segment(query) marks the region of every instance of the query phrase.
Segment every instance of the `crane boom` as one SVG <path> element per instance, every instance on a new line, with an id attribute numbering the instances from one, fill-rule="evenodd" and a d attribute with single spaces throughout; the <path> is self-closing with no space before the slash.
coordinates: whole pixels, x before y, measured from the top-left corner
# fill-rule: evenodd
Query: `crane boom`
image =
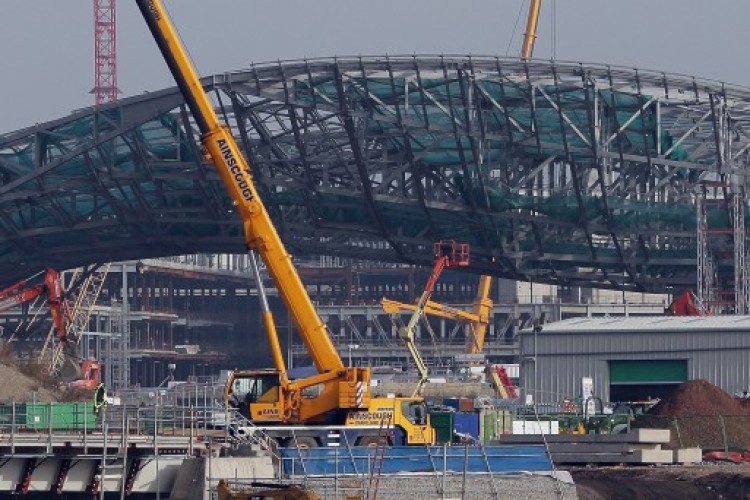
<path id="1" fill-rule="evenodd" d="M 477 292 L 472 311 L 466 311 L 453 307 L 428 300 L 422 309 L 422 314 L 453 320 L 468 321 L 471 332 L 466 335 L 466 354 L 480 354 L 483 350 L 493 302 L 489 297 L 492 283 L 492 276 L 483 275 L 480 279 Z M 405 311 L 416 311 L 419 306 L 414 304 L 407 304 L 384 298 L 380 302 L 385 313 L 393 316 Z"/>
<path id="2" fill-rule="evenodd" d="M 292 262 L 292 258 L 286 250 L 256 189 L 251 166 L 242 153 L 227 126 L 221 123 L 179 38 L 160 0 L 137 0 L 138 5 L 165 60 L 193 115 L 202 135 L 201 140 L 212 159 L 223 182 L 243 222 L 247 247 L 257 251 L 265 263 L 316 367 L 320 373 L 344 371 L 344 365 L 329 336 L 325 325 L 319 317 Z"/>
<path id="3" fill-rule="evenodd" d="M 274 422 L 307 423 L 340 420 L 348 410 L 367 408 L 372 398 L 370 386 L 371 370 L 367 367 L 345 367 L 323 322 L 318 315 L 286 249 L 257 191 L 253 178 L 253 171 L 227 126 L 221 123 L 171 22 L 161 0 L 135 0 L 199 128 L 203 146 L 215 167 L 243 223 L 246 247 L 260 255 L 290 315 L 318 373 L 292 380 L 286 370 L 280 351 L 278 336 L 269 311 L 264 310 L 264 320 L 273 355 L 275 370 L 232 372 L 225 388 L 225 401 L 244 409 L 249 417 L 256 421 L 267 419 Z M 238 402 L 241 392 L 246 400 Z"/>
<path id="4" fill-rule="evenodd" d="M 480 354 L 483 350 L 487 331 L 490 320 L 490 315 L 493 305 L 493 301 L 489 298 L 492 282 L 492 277 L 484 274 L 480 279 L 476 296 L 473 307 L 473 314 L 477 317 L 472 323 L 471 335 L 466 336 L 466 352 L 470 354 Z"/>
<path id="5" fill-rule="evenodd" d="M 540 8 L 541 10 L 541 0 L 531 0 L 529 7 L 529 11 L 527 19 L 527 26 L 523 43 L 521 56 L 522 60 L 527 61 L 531 59 L 536 38 L 537 38 L 537 30 Z"/>
<path id="6" fill-rule="evenodd" d="M 70 314 L 69 309 L 64 297 L 64 291 L 59 273 L 54 269 L 48 268 L 45 273 L 43 282 L 38 284 L 30 284 L 31 280 L 38 275 L 18 282 L 0 291 L 0 313 L 30 301 L 44 295 L 46 300 L 57 336 L 59 342 L 64 346 L 70 341 L 67 329 Z"/>

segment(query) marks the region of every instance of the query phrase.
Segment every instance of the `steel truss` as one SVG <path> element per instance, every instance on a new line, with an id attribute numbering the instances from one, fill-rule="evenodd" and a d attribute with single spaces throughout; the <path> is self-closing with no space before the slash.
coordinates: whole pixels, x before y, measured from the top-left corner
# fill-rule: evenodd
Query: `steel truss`
<path id="1" fill-rule="evenodd" d="M 599 65 L 521 61 L 491 57 L 407 56 L 324 59 L 272 63 L 204 79 L 219 109 L 247 151 L 263 195 L 287 244 L 296 252 L 429 265 L 434 240 L 453 239 L 472 243 L 472 271 L 510 278 L 557 284 L 658 292 L 696 285 L 696 185 L 744 175 L 750 141 L 747 134 L 749 90 L 708 80 Z M 241 228 L 211 167 L 202 160 L 194 126 L 177 91 L 170 89 L 124 100 L 0 137 L 0 268 L 9 281 L 47 264 L 65 268 L 86 263 L 195 252 L 242 251 Z"/>

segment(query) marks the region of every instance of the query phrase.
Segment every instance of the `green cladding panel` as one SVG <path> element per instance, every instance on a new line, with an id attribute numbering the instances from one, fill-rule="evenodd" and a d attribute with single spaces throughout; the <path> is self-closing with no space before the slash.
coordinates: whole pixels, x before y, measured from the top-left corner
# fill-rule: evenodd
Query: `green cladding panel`
<path id="1" fill-rule="evenodd" d="M 614 360 L 609 362 L 610 384 L 651 384 L 680 383 L 687 380 L 687 360 Z"/>

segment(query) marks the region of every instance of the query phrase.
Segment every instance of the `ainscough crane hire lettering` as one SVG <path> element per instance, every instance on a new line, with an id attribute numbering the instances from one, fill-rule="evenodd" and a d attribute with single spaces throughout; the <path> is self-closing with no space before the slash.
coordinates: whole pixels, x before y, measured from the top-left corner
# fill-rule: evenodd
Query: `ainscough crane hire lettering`
<path id="1" fill-rule="evenodd" d="M 218 139 L 218 146 L 230 171 L 233 176 L 235 181 L 245 200 L 252 201 L 253 197 L 252 191 L 250 190 L 243 174 L 239 163 L 234 156 L 230 146 L 227 141 L 223 139 Z"/>

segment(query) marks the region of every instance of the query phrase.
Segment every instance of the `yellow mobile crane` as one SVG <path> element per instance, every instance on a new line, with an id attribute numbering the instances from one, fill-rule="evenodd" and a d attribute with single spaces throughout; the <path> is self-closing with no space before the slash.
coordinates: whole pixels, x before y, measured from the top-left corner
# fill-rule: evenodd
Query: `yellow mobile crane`
<path id="1" fill-rule="evenodd" d="M 260 254 L 280 294 L 314 363 L 317 373 L 293 381 L 288 375 L 270 311 L 265 307 L 263 315 L 275 369 L 235 372 L 230 377 L 225 390 L 226 403 L 233 403 L 255 424 L 283 424 L 307 426 L 311 424 L 346 425 L 354 427 L 347 436 L 357 444 L 370 444 L 369 437 L 363 429 L 369 425 L 376 428 L 386 420 L 396 431 L 393 444 L 428 444 L 434 442 L 434 429 L 430 426 L 424 400 L 420 398 L 371 398 L 370 368 L 345 367 L 335 348 L 325 325 L 319 317 L 256 189 L 251 166 L 244 156 L 227 126 L 221 123 L 179 38 L 161 0 L 135 0 L 200 130 L 202 144 L 217 170 L 244 225 L 246 247 Z M 294 430 L 281 430 L 270 434 L 283 446 Z M 326 431 L 316 433 L 312 428 L 308 445 L 327 445 L 321 437 Z"/>

